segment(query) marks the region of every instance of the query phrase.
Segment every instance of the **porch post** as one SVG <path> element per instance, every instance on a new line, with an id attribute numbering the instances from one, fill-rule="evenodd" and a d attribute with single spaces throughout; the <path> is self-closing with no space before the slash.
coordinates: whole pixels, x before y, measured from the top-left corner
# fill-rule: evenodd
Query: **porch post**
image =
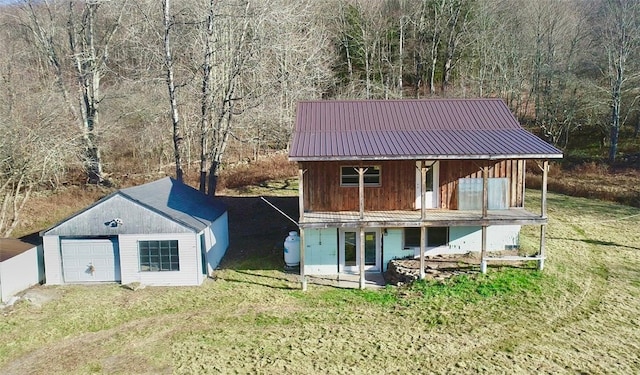
<path id="1" fill-rule="evenodd" d="M 421 225 L 420 246 L 420 278 L 422 281 L 425 277 L 425 261 L 426 239 L 426 227 L 423 225 Z"/>
<path id="2" fill-rule="evenodd" d="M 482 226 L 481 233 L 481 272 L 482 274 L 486 274 L 487 270 L 486 251 L 487 243 L 487 227 L 484 223 Z"/>
<path id="3" fill-rule="evenodd" d="M 364 219 L 364 173 L 366 172 L 367 168 L 363 168 L 361 167 L 356 169 L 359 175 L 359 211 L 360 219 Z"/>
<path id="4" fill-rule="evenodd" d="M 298 190 L 299 198 L 299 222 L 302 222 L 304 217 L 304 175 L 305 171 L 304 171 L 301 166 L 298 170 L 299 186 Z"/>
<path id="5" fill-rule="evenodd" d="M 542 224 L 540 230 L 540 246 L 539 253 L 538 268 L 541 272 L 544 268 L 545 254 L 545 239 L 546 225 Z"/>
<path id="6" fill-rule="evenodd" d="M 482 218 L 485 219 L 487 218 L 488 210 L 488 165 L 485 164 L 483 167 L 483 192 L 482 213 Z"/>
<path id="7" fill-rule="evenodd" d="M 365 289 L 365 271 L 364 273 L 365 267 L 365 232 L 363 227 L 359 227 L 359 234 L 360 238 L 359 251 L 360 258 L 359 267 L 359 271 L 360 275 L 359 284 L 360 289 Z"/>
<path id="8" fill-rule="evenodd" d="M 307 282 L 305 272 L 305 239 L 304 230 L 301 226 L 300 229 L 300 271 L 301 287 L 302 291 L 306 291 L 307 289 Z"/>
<path id="9" fill-rule="evenodd" d="M 427 172 L 426 163 L 425 161 L 421 161 L 421 220 L 425 220 L 426 212 L 426 180 Z"/>
<path id="10" fill-rule="evenodd" d="M 549 165 L 548 160 L 544 160 L 542 168 L 543 172 L 542 180 L 541 199 L 541 217 L 546 219 L 547 215 L 547 191 L 548 175 Z"/>
<path id="11" fill-rule="evenodd" d="M 304 229 L 301 227 L 299 227 L 300 231 L 300 273 L 301 289 L 306 292 L 307 288 L 307 282 L 305 273 L 304 269 L 305 259 L 305 240 Z M 303 184 L 304 176 L 304 171 L 301 166 L 298 171 L 299 183 L 299 223 L 302 223 L 304 216 L 304 182 Z"/>
<path id="12" fill-rule="evenodd" d="M 486 162 L 483 168 L 483 195 L 482 212 L 482 216 L 483 220 L 486 220 L 488 215 L 488 166 Z M 482 242 L 481 247 L 481 272 L 486 275 L 487 269 L 486 253 L 487 249 L 487 226 L 486 222 L 482 224 L 481 237 Z"/>
<path id="13" fill-rule="evenodd" d="M 542 169 L 543 169 L 542 183 L 541 202 L 541 218 L 547 218 L 547 191 L 548 177 L 549 165 L 548 160 L 544 160 Z M 545 254 L 545 246 L 546 224 L 542 224 L 540 230 L 540 244 L 538 266 L 538 268 L 541 272 L 544 268 Z"/>

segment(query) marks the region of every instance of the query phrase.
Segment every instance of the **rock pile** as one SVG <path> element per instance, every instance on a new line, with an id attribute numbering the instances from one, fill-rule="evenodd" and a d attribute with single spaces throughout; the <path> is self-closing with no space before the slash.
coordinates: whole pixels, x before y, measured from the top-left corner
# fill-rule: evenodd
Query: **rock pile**
<path id="1" fill-rule="evenodd" d="M 477 266 L 468 263 L 440 257 L 430 258 L 425 260 L 425 279 L 430 280 L 443 281 L 453 276 L 475 274 L 479 272 Z M 412 283 L 414 281 L 419 279 L 420 275 L 420 259 L 408 258 L 406 259 L 394 259 L 389 262 L 385 276 L 385 280 L 390 284 L 399 286 Z"/>

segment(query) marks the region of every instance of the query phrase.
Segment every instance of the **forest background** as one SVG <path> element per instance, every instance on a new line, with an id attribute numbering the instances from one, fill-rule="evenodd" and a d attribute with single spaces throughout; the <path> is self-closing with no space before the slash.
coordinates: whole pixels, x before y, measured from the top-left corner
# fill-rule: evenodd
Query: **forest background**
<path id="1" fill-rule="evenodd" d="M 33 195 L 48 194 L 72 185 L 122 187 L 170 174 L 210 194 L 246 180 L 246 164 L 253 164 L 252 176 L 274 177 L 274 173 L 291 174 L 291 166 L 282 155 L 277 162 L 259 164 L 263 156 L 286 153 L 295 119 L 295 105 L 299 100 L 501 97 L 524 126 L 564 151 L 565 158 L 550 186 L 551 190 L 615 200 L 640 207 L 640 103 L 640 0 L 325 0 L 85 0 L 0 1 L 0 236 L 10 236 L 27 216 L 23 213 Z"/>

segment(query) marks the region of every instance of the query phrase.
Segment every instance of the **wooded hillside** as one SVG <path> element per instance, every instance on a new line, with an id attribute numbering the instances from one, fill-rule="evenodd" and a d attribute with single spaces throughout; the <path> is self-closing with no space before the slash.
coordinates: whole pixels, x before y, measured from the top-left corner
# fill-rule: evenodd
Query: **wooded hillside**
<path id="1" fill-rule="evenodd" d="M 345 0 L 161 0 L 90 0 L 45 1 L 25 0 L 0 4 L 0 82 L 0 235 L 9 235 L 32 189 L 53 188 L 67 182 L 118 183 L 123 176 L 168 171 L 175 176 L 193 176 L 202 190 L 214 194 L 219 171 L 228 164 L 255 159 L 258 155 L 287 148 L 294 121 L 295 103 L 300 100 L 346 98 L 502 97 L 519 119 L 542 137 L 571 154 L 576 145 L 584 146 L 584 138 L 602 143 L 594 153 L 613 162 L 639 152 L 634 141 L 640 129 L 637 98 L 639 94 L 640 0 L 389 0 L 367 1 Z"/>

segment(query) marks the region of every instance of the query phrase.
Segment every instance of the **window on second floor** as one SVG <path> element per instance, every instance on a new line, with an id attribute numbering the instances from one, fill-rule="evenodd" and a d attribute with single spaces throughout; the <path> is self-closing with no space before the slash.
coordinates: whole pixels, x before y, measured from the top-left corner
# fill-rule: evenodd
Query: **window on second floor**
<path id="1" fill-rule="evenodd" d="M 340 182 L 341 186 L 359 186 L 359 180 L 358 167 L 354 166 L 341 166 L 340 173 Z M 364 175 L 364 186 L 381 186 L 381 166 L 362 166 L 365 170 Z"/>

